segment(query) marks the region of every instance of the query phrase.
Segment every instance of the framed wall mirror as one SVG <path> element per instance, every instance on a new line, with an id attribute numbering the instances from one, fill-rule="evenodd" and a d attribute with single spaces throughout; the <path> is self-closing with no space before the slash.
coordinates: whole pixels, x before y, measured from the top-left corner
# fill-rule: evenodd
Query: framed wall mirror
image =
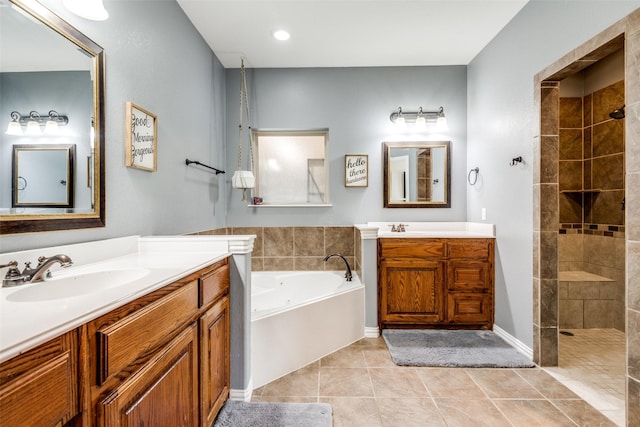
<path id="1" fill-rule="evenodd" d="M 0 235 L 97 227 L 105 226 L 104 155 L 104 84 L 105 54 L 102 48 L 65 21 L 35 0 L 0 0 L 3 4 L 12 7 L 0 7 L 0 149 Z M 63 197 L 56 192 L 61 188 L 49 187 L 41 194 L 32 199 L 20 188 L 24 185 L 22 167 L 44 157 L 48 165 L 59 164 L 64 170 L 56 171 L 57 176 L 69 170 L 68 179 L 59 178 L 56 182 L 67 181 Z M 52 134 L 45 125 L 45 119 L 39 120 L 35 135 L 26 130 L 34 112 L 42 118 L 52 112 L 66 118 L 58 121 L 58 130 Z M 78 164 L 69 168 L 69 162 L 61 160 L 63 155 L 55 149 L 36 151 L 44 146 L 59 147 L 62 142 L 74 149 L 66 149 L 65 159 Z M 35 190 L 35 175 L 25 183 L 30 190 Z M 14 130 L 8 132 L 11 121 Z"/>
<path id="2" fill-rule="evenodd" d="M 384 208 L 449 208 L 451 204 L 450 159 L 450 141 L 431 141 L 427 142 L 383 142 L 383 193 Z"/>
<path id="3" fill-rule="evenodd" d="M 29 144 L 27 145 L 14 145 L 12 166 L 13 174 L 12 198 L 13 200 L 12 207 L 50 208 L 53 213 L 58 209 L 72 209 L 75 203 L 74 190 L 75 148 L 75 144 Z"/>

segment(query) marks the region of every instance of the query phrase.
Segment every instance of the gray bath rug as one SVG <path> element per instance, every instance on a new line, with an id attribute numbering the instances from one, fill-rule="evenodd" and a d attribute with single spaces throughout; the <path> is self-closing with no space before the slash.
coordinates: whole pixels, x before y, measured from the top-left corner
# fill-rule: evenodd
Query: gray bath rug
<path id="1" fill-rule="evenodd" d="M 529 358 L 506 342 L 492 331 L 462 330 L 412 330 L 384 329 L 382 335 L 386 343 L 394 363 L 401 366 L 458 367 L 511 368 L 531 367 L 535 366 Z"/>
<path id="2" fill-rule="evenodd" d="M 248 402 L 228 400 L 218 415 L 213 427 L 332 427 L 332 410 L 331 405 L 324 403 L 284 403 Z"/>

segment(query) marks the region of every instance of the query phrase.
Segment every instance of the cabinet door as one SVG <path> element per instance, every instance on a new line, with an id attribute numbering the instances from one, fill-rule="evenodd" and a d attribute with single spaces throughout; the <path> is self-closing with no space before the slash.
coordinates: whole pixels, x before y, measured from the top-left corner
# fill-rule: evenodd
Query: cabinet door
<path id="1" fill-rule="evenodd" d="M 481 325 L 486 329 L 491 329 L 493 325 L 493 307 L 491 295 L 480 293 L 461 293 L 451 292 L 447 294 L 448 306 L 448 322 L 456 324 L 466 324 Z"/>
<path id="2" fill-rule="evenodd" d="M 200 318 L 200 343 L 201 377 L 200 381 L 201 393 L 201 426 L 211 426 L 218 412 L 225 402 L 229 394 L 230 380 L 230 322 L 229 297 L 221 299 Z"/>
<path id="3" fill-rule="evenodd" d="M 491 264 L 487 261 L 457 260 L 453 260 L 448 262 L 448 289 L 453 291 L 474 292 L 485 292 L 489 291 L 492 282 L 491 275 Z"/>
<path id="4" fill-rule="evenodd" d="M 97 406 L 98 426 L 120 426 L 189 427 L 198 425 L 198 402 L 197 375 L 198 371 L 197 348 L 197 328 L 194 322 L 159 351 L 141 368 L 108 394 Z"/>
<path id="5" fill-rule="evenodd" d="M 79 411 L 79 404 L 77 396 L 77 349 L 76 332 L 72 331 L 23 354 L 3 363 L 0 367 L 0 426 L 46 426 L 61 425 L 72 419 Z"/>
<path id="6" fill-rule="evenodd" d="M 382 260 L 380 264 L 381 308 L 380 319 L 382 324 L 430 324 L 439 323 L 444 320 L 444 287 L 443 262 L 406 258 Z"/>

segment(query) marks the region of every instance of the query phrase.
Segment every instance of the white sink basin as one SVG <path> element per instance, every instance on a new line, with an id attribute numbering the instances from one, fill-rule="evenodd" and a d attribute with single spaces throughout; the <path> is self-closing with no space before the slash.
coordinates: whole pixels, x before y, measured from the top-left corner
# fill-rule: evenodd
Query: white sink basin
<path id="1" fill-rule="evenodd" d="M 89 293 L 116 288 L 127 284 L 137 280 L 149 274 L 150 271 L 144 268 L 131 268 L 129 269 L 114 269 L 95 271 L 91 271 L 64 274 L 62 271 L 59 276 L 55 276 L 46 281 L 33 284 L 22 285 L 23 287 L 7 296 L 7 300 L 19 302 L 34 302 L 70 298 L 85 295 Z"/>

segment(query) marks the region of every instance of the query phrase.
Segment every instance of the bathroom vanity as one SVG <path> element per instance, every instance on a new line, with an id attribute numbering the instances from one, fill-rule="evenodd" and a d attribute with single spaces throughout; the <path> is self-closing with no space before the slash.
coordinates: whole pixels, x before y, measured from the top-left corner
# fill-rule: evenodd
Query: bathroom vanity
<path id="1" fill-rule="evenodd" d="M 83 305 L 81 296 L 61 297 L 51 294 L 51 301 L 43 301 L 38 293 L 24 291 L 40 286 L 56 286 L 55 281 L 2 289 L 3 320 L 24 315 L 12 309 L 48 311 L 47 305 L 53 302 L 53 324 L 41 324 L 44 332 L 35 336 L 17 332 L 4 338 L 0 371 L 0 408 L 3 425 L 28 425 L 33 426 L 72 425 L 76 426 L 169 425 L 209 426 L 228 397 L 230 389 L 230 264 L 228 252 L 180 253 L 175 250 L 153 254 L 139 254 L 115 258 L 107 268 L 134 264 L 152 271 L 145 277 L 127 284 L 128 290 L 99 292 L 100 306 L 93 314 L 89 310 L 96 296 L 87 295 Z M 32 316 L 36 323 L 48 314 L 35 312 Z M 60 334 L 52 332 L 61 326 L 70 329 Z M 97 262 L 92 271 L 106 267 Z M 3 321 L 2 333 L 9 329 Z M 10 357 L 16 350 L 22 354 Z M 47 338 L 46 342 L 32 345 Z"/>
<path id="2" fill-rule="evenodd" d="M 494 249 L 495 241 L 492 231 L 486 232 L 481 229 L 448 229 L 418 230 L 416 224 L 408 224 L 403 232 L 380 231 L 378 241 L 378 316 L 379 328 L 492 329 L 494 318 Z"/>

